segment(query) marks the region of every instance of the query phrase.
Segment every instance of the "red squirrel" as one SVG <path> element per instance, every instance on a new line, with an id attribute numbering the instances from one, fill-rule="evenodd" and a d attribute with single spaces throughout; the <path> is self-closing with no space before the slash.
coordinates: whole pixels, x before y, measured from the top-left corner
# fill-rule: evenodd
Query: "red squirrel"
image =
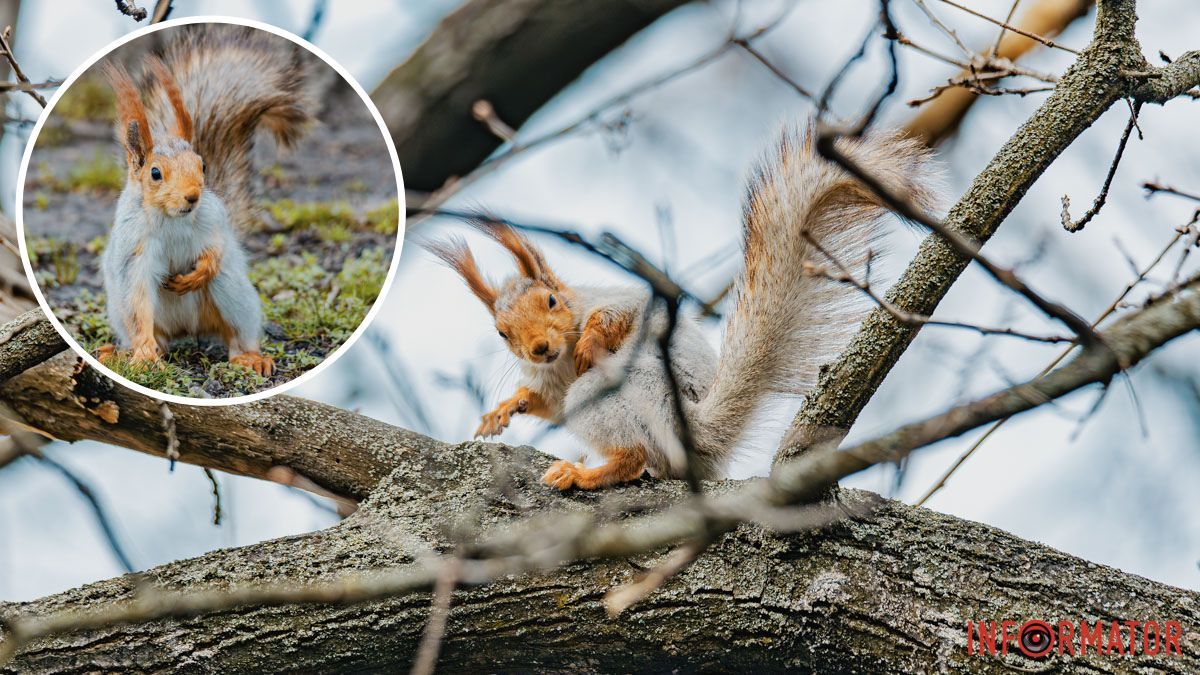
<path id="1" fill-rule="evenodd" d="M 101 260 L 109 322 L 118 344 L 100 348 L 102 361 L 121 348 L 135 361 L 157 362 L 174 337 L 209 335 L 218 338 L 228 347 L 229 361 L 268 377 L 274 370 L 273 359 L 260 350 L 263 321 L 259 294 L 249 280 L 247 257 L 237 235 L 254 216 L 250 154 L 258 128 L 268 129 L 282 148 L 293 145 L 312 122 L 315 103 L 304 88 L 305 72 L 297 46 L 251 28 L 221 24 L 187 28 L 167 46 L 164 55 L 145 57 L 146 79 L 140 86 L 123 67 L 109 63 L 104 70 L 117 98 L 117 138 L 125 149 L 128 172 L 111 233 Z"/>
<path id="2" fill-rule="evenodd" d="M 810 238 L 842 263 L 860 268 L 888 210 L 869 189 L 838 167 L 816 156 L 812 128 L 786 134 L 750 180 L 743 215 L 744 266 L 737 279 L 719 356 L 709 346 L 695 320 L 681 316 L 669 342 L 670 361 L 694 448 L 690 458 L 680 442 L 681 430 L 657 338 L 667 329 L 666 310 L 641 288 L 570 286 L 551 269 L 541 251 L 520 233 L 503 224 L 482 220 L 475 225 L 511 253 L 519 271 L 497 286 L 482 276 L 468 247 L 459 239 L 426 245 L 459 275 L 492 315 L 499 337 L 520 361 L 522 376 L 518 390 L 482 417 L 476 436 L 497 436 L 517 414 L 530 414 L 564 426 L 607 460 L 598 468 L 564 460 L 553 463 L 542 480 L 557 489 L 596 489 L 638 479 L 647 468 L 654 476 L 683 477 L 691 460 L 694 475 L 705 479 L 720 475 L 756 411 L 770 395 L 801 395 L 815 382 L 819 366 L 838 351 L 863 312 L 848 299 L 852 288 L 803 271 L 807 263 L 830 264 Z M 903 193 L 923 207 L 935 207 L 936 193 L 930 186 L 929 151 L 920 144 L 892 132 L 838 141 L 838 147 L 894 191 Z"/>

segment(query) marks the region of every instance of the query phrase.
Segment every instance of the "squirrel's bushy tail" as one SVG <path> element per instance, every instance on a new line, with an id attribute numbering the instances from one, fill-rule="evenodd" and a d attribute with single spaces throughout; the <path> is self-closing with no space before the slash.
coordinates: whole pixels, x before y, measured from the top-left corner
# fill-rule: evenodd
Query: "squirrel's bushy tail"
<path id="1" fill-rule="evenodd" d="M 312 58 L 302 47 L 278 36 L 244 26 L 218 24 L 195 27 L 167 45 L 162 59 L 178 83 L 194 125 L 193 149 L 207 162 L 206 183 L 222 198 L 233 221 L 244 228 L 254 216 L 253 177 L 250 156 L 258 128 L 270 131 L 280 148 L 291 148 L 314 121 L 318 102 L 309 84 Z M 173 128 L 173 113 L 163 86 L 153 77 L 147 103 L 153 122 Z"/>
<path id="2" fill-rule="evenodd" d="M 803 271 L 807 262 L 838 274 L 821 248 L 847 266 L 861 281 L 866 257 L 887 210 L 869 189 L 834 164 L 817 156 L 813 128 L 787 132 L 769 157 L 760 164 L 750 183 L 743 212 L 745 266 L 735 286 L 735 301 L 727 320 L 716 377 L 705 398 L 688 411 L 703 473 L 711 475 L 727 461 L 756 411 L 769 394 L 804 394 L 815 382 L 820 365 L 831 360 L 844 345 L 853 326 L 862 318 L 862 305 L 853 302 L 856 289 Z M 929 151 L 919 143 L 893 132 L 856 140 L 842 139 L 837 146 L 892 190 L 904 194 L 925 209 L 934 206 L 936 192 L 930 185 Z"/>

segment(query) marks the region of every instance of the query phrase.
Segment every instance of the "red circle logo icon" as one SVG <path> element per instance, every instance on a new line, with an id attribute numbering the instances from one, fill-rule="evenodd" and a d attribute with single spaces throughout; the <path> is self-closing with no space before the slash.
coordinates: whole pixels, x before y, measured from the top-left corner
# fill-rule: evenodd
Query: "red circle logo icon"
<path id="1" fill-rule="evenodd" d="M 1017 643 L 1020 650 L 1026 657 L 1037 659 L 1047 656 L 1054 647 L 1055 639 L 1054 632 L 1048 623 L 1038 620 L 1031 620 L 1024 623 L 1019 630 Z"/>

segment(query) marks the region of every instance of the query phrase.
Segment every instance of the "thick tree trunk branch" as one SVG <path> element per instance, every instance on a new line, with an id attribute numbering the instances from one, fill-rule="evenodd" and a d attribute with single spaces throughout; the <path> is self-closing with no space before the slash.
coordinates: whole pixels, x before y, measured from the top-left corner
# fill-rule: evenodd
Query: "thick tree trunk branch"
<path id="1" fill-rule="evenodd" d="M 409 59 L 395 69 L 372 93 L 397 146 L 407 188 L 434 192 L 450 179 L 471 173 L 501 142 L 471 115 L 473 103 L 482 99 L 490 102 L 499 118 L 515 129 L 599 59 L 666 13 L 688 0 L 471 0 L 444 19 Z"/>
<path id="2" fill-rule="evenodd" d="M 515 578 L 455 593 L 439 664 L 445 672 L 521 669 L 571 672 L 778 669 L 897 672 L 1043 666 L 1018 656 L 968 656 L 964 629 L 968 620 L 1177 620 L 1190 627 L 1200 622 L 1200 595 L 1093 564 L 985 526 L 890 502 L 869 517 L 844 521 L 819 534 L 778 535 L 747 525 L 722 537 L 708 553 L 618 619 L 607 618 L 601 600 L 607 591 L 661 560 L 661 552 L 634 559 L 573 566 L 533 578 Z M 364 572 L 407 565 L 418 571 L 423 554 L 456 546 L 445 524 L 499 525 L 522 517 L 523 510 L 616 513 L 622 504 L 676 502 L 685 496 L 679 482 L 642 483 L 598 495 L 559 496 L 536 481 L 550 459 L 531 450 L 503 448 L 490 459 L 480 443 L 448 447 L 394 473 L 356 515 L 329 530 L 216 553 L 150 570 L 142 596 L 153 602 L 153 590 L 224 589 L 258 583 L 301 583 L 332 579 L 351 571 Z M 86 671 L 327 672 L 337 670 L 394 671 L 405 667 L 416 652 L 430 605 L 426 594 L 356 605 L 293 606 L 231 611 L 197 618 L 105 629 L 33 642 L 0 673 Z M 125 576 L 29 603 L 0 605 L 0 614 L 44 615 L 61 609 L 85 610 L 135 598 L 134 581 Z M 1195 634 L 1184 634 L 1184 657 L 1055 656 L 1056 665 L 1100 673 L 1116 666 L 1185 671 L 1200 668 Z M 495 474 L 512 471 L 507 490 L 497 490 Z M 866 495 L 848 491 L 842 495 L 848 505 L 863 504 Z M 716 493 L 737 490 L 737 481 L 710 485 Z"/>
<path id="3" fill-rule="evenodd" d="M 1133 35 L 1135 17 L 1133 0 L 1102 0 L 1098 6 L 1095 38 L 1066 73 L 1051 96 L 1004 145 L 948 214 L 944 222 L 951 228 L 982 243 L 987 241 L 1052 161 L 1117 100 L 1130 93 L 1132 82 L 1128 74 L 1150 70 Z M 776 458 L 777 463 L 799 455 L 817 444 L 841 440 L 921 327 L 901 323 L 885 310 L 877 309 L 870 314 L 838 360 L 823 370 L 816 388 L 807 396 Z M 909 313 L 930 317 L 970 260 L 956 252 L 942 237 L 930 234 L 898 282 L 887 292 L 887 301 Z"/>
<path id="4" fill-rule="evenodd" d="M 0 327 L 0 384 L 11 378 L 67 349 L 67 345 L 46 318 L 40 309 L 32 309 Z"/>
<path id="5" fill-rule="evenodd" d="M 210 407 L 172 405 L 180 461 L 252 477 L 266 478 L 273 467 L 287 467 L 336 495 L 362 500 L 404 458 L 440 450 L 442 443 L 336 407 L 289 396 L 278 396 L 247 405 Z M 77 370 L 77 356 L 64 354 L 0 385 L 0 397 L 31 430 L 62 441 L 95 440 L 165 457 L 168 439 L 163 429 L 161 402 L 116 385 L 91 369 Z"/>

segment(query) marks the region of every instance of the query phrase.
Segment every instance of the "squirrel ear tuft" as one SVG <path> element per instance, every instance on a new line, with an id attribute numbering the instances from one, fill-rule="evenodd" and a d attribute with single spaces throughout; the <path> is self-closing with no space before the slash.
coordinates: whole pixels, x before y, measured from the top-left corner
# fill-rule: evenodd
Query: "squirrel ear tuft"
<path id="1" fill-rule="evenodd" d="M 146 154 L 145 149 L 142 144 L 139 123 L 135 120 L 128 123 L 126 134 L 126 147 L 129 161 L 131 165 L 135 163 L 139 167 L 144 166 L 146 158 Z"/>
<path id="2" fill-rule="evenodd" d="M 110 63 L 104 65 L 102 69 L 103 74 L 113 88 L 117 110 L 118 137 L 127 149 L 127 158 L 131 166 L 135 163 L 141 167 L 153 146 L 153 141 L 144 106 L 140 94 L 131 77 L 121 66 Z"/>
<path id="3" fill-rule="evenodd" d="M 526 238 L 504 222 L 486 218 L 481 218 L 471 223 L 477 228 L 499 243 L 513 255 L 522 275 L 544 284 L 554 290 L 559 290 L 562 284 L 549 267 L 541 251 Z"/>
<path id="4" fill-rule="evenodd" d="M 448 266 L 459 274 L 473 293 L 487 308 L 490 313 L 495 314 L 495 306 L 498 295 L 496 290 L 481 274 L 473 256 L 465 241 L 460 238 L 453 238 L 443 241 L 425 241 L 420 244 Z"/>
<path id="5" fill-rule="evenodd" d="M 162 59 L 157 57 L 153 57 L 148 60 L 150 68 L 159 82 L 167 98 L 173 112 L 176 125 L 176 134 L 181 138 L 191 143 L 193 139 L 193 121 L 185 105 L 182 93 L 179 84 Z"/>

